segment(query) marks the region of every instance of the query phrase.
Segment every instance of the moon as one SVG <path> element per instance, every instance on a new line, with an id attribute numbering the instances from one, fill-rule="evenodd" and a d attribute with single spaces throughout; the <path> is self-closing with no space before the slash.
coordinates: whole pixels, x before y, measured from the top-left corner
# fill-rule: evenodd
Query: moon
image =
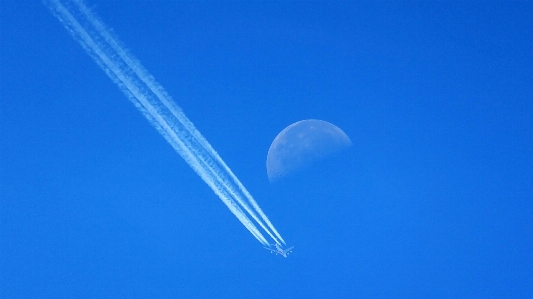
<path id="1" fill-rule="evenodd" d="M 267 156 L 266 167 L 269 180 L 273 182 L 302 168 L 309 166 L 314 162 L 322 159 L 334 153 L 350 147 L 352 143 L 348 136 L 338 127 L 326 121 L 311 119 L 296 122 L 283 129 L 275 138 L 270 147 Z"/>

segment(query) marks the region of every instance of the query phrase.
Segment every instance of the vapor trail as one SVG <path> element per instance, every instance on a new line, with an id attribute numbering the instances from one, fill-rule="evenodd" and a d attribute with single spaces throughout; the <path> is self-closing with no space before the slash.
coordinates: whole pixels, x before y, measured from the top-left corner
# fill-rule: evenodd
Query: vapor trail
<path id="1" fill-rule="evenodd" d="M 57 0 L 45 0 L 51 10 L 71 34 L 106 73 L 120 88 L 149 121 L 208 185 L 238 219 L 252 234 L 257 240 L 266 245 L 270 244 L 246 214 L 245 210 L 276 243 L 285 242 L 250 194 L 212 147 L 166 92 L 142 66 L 138 61 L 121 46 L 117 38 L 113 37 L 108 29 L 86 7 L 80 0 L 65 1 Z"/>
<path id="2" fill-rule="evenodd" d="M 260 208 L 253 198 L 229 168 L 223 161 L 218 154 L 183 113 L 175 104 L 164 90 L 140 64 L 139 62 L 133 59 L 117 41 L 106 29 L 104 25 L 96 18 L 91 16 L 90 12 L 84 5 L 79 5 L 79 9 L 91 24 L 105 40 L 108 44 L 120 57 L 127 65 L 157 97 L 195 138 L 199 142 L 204 152 L 198 153 L 202 159 L 215 160 L 210 162 L 212 167 L 216 170 L 214 174 L 231 192 L 231 194 L 234 198 L 271 237 L 278 243 L 278 239 L 285 243 L 280 235 Z M 276 236 L 274 237 L 245 201 L 247 200 Z M 234 188 L 233 184 L 236 184 L 242 194 Z M 228 180 L 227 175 L 234 181 Z"/>

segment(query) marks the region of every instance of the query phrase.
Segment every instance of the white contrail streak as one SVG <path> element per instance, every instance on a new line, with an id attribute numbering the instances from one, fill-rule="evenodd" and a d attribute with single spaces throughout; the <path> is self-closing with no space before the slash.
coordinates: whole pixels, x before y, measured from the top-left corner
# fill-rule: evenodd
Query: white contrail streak
<path id="1" fill-rule="evenodd" d="M 149 121 L 184 159 L 191 167 L 212 189 L 223 202 L 238 219 L 252 234 L 256 239 L 265 245 L 269 243 L 255 225 L 244 212 L 249 214 L 259 225 L 276 243 L 285 242 L 250 194 L 212 147 L 166 92 L 142 66 L 138 61 L 121 46 L 117 38 L 113 37 L 108 29 L 86 7 L 80 0 L 45 0 L 51 10 L 71 34 L 106 73 L 120 88 Z"/>
<path id="2" fill-rule="evenodd" d="M 279 240 L 285 243 L 282 238 L 250 194 L 216 152 L 178 107 L 174 103 L 164 90 L 143 67 L 128 54 L 109 33 L 101 22 L 97 19 L 91 16 L 90 12 L 84 5 L 79 5 L 79 9 L 87 19 L 97 30 L 109 45 L 138 77 L 156 96 L 187 129 L 197 140 L 204 151 L 199 153 L 203 158 L 211 160 L 214 159 L 216 164 L 212 165 L 216 170 L 215 174 L 218 180 L 223 181 L 225 186 L 230 190 L 233 197 L 272 238 L 277 241 L 276 239 L 258 218 L 254 212 L 245 201 L 247 199 L 256 211 L 266 223 Z M 242 194 L 235 190 L 233 184 L 237 185 L 246 198 L 242 199 Z M 230 182 L 224 175 L 229 175 L 233 182 Z"/>

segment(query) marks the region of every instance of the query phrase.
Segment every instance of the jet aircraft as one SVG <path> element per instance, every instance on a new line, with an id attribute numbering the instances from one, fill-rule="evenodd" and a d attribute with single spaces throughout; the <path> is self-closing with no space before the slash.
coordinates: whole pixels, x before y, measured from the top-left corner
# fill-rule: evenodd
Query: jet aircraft
<path id="1" fill-rule="evenodd" d="M 271 251 L 271 253 L 276 253 L 276 255 L 279 254 L 286 258 L 288 258 L 287 257 L 294 247 L 295 246 L 292 246 L 284 250 L 283 249 L 279 244 L 275 243 L 276 244 L 271 244 L 275 246 L 275 248 L 265 247 L 264 248 Z"/>

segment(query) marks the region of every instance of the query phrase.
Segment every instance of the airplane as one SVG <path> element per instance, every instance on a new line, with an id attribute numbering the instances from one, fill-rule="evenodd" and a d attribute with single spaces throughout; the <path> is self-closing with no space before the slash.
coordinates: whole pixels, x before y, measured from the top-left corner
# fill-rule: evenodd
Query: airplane
<path id="1" fill-rule="evenodd" d="M 271 245 L 275 245 L 276 248 L 275 249 L 268 247 L 263 247 L 266 249 L 271 251 L 271 253 L 276 253 L 276 255 L 279 254 L 286 258 L 288 258 L 287 257 L 294 247 L 295 246 L 292 246 L 284 250 L 283 249 L 279 244 L 276 243 Z"/>

